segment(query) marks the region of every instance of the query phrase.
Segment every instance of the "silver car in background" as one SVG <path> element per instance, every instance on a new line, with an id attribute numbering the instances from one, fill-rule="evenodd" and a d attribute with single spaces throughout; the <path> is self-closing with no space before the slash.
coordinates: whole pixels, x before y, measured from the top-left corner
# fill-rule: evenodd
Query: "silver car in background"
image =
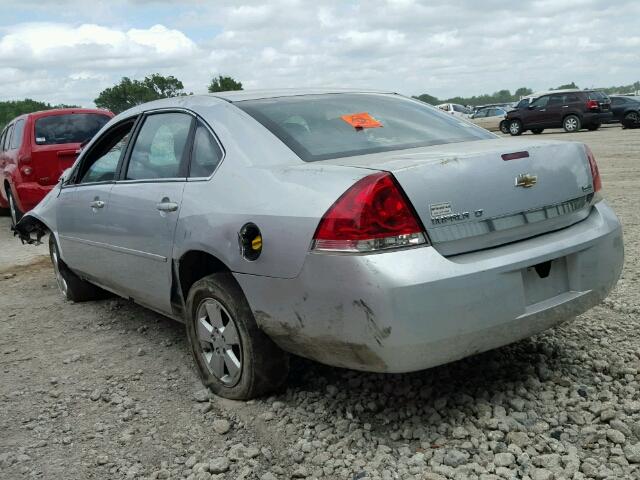
<path id="1" fill-rule="evenodd" d="M 247 399 L 278 387 L 286 380 L 289 352 L 335 366 L 374 372 L 406 372 L 429 368 L 531 336 L 579 314 L 600 302 L 617 282 L 623 263 L 623 239 L 619 220 L 600 195 L 601 180 L 593 154 L 583 143 L 502 138 L 418 101 L 387 92 L 302 90 L 223 93 L 173 98 L 138 106 L 113 118 L 86 147 L 71 170 L 37 208 L 27 214 L 16 228 L 23 240 L 34 242 L 49 232 L 51 257 L 60 289 L 67 299 L 77 301 L 98 298 L 106 289 L 184 323 L 202 381 L 220 396 Z"/>

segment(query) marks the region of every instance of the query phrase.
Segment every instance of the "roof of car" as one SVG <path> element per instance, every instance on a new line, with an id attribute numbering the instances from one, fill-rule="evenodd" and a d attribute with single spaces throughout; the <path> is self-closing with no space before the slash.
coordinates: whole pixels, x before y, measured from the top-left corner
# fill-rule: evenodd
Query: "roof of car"
<path id="1" fill-rule="evenodd" d="M 387 94 L 396 92 L 368 89 L 323 88 L 291 88 L 289 89 L 274 89 L 252 90 L 247 90 L 220 92 L 216 92 L 209 95 L 233 102 L 247 100 L 253 100 L 271 98 L 308 95 L 327 94 L 354 93 L 379 93 Z"/>

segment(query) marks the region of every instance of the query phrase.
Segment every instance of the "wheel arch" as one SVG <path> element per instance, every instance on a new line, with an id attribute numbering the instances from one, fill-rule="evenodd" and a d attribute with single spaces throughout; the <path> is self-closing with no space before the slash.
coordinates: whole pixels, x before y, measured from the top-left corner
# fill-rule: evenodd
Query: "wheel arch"
<path id="1" fill-rule="evenodd" d="M 171 302 L 174 313 L 184 319 L 186 301 L 189 291 L 194 283 L 203 278 L 212 274 L 220 272 L 231 272 L 227 265 L 216 256 L 206 251 L 197 249 L 193 249 L 185 252 L 181 255 L 179 259 L 174 259 L 172 267 L 172 275 Z"/>

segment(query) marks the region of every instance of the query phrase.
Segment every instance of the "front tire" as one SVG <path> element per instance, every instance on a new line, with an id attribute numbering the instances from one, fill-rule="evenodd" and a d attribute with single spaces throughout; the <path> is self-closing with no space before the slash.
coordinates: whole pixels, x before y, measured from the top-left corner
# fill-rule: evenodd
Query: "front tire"
<path id="1" fill-rule="evenodd" d="M 499 127 L 500 132 L 504 134 L 509 134 L 509 122 L 506 120 L 504 120 L 500 122 Z"/>
<path id="2" fill-rule="evenodd" d="M 258 326 L 248 303 L 241 289 L 231 274 L 224 272 L 210 275 L 194 283 L 189 292 L 187 300 L 187 316 L 186 320 L 187 334 L 195 362 L 204 385 L 217 395 L 228 399 L 246 400 L 259 396 L 279 388 L 286 380 L 289 368 L 289 358 Z"/>
<path id="3" fill-rule="evenodd" d="M 518 136 L 522 134 L 523 132 L 523 128 L 522 123 L 521 121 L 516 119 L 517 120 L 512 120 L 509 125 L 509 133 L 513 136 Z"/>
<path id="4" fill-rule="evenodd" d="M 531 129 L 532 133 L 537 135 L 542 133 L 545 130 L 541 128 L 534 128 L 536 129 Z"/>
<path id="5" fill-rule="evenodd" d="M 595 131 L 599 129 L 601 125 L 602 124 L 591 124 L 593 125 L 589 125 L 587 128 L 588 131 Z"/>
<path id="6" fill-rule="evenodd" d="M 106 292 L 98 287 L 82 279 L 70 270 L 60 257 L 58 247 L 53 233 L 49 233 L 49 244 L 50 256 L 53 266 L 59 290 L 67 301 L 80 302 L 100 299 L 106 297 Z"/>
<path id="7" fill-rule="evenodd" d="M 568 115 L 563 121 L 563 127 L 566 133 L 573 133 L 579 131 L 581 128 L 581 121 L 579 117 L 575 115 Z"/>

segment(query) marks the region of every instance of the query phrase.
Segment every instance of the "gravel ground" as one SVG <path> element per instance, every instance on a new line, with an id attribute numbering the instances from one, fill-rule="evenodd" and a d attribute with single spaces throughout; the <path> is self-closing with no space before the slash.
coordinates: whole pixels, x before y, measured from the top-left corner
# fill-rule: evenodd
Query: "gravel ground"
<path id="1" fill-rule="evenodd" d="M 203 391 L 190 359 L 184 326 L 121 299 L 73 305 L 60 299 L 44 248 L 23 247 L 7 233 L 8 219 L 0 218 L 0 369 L 0 478 L 93 479 L 145 478 L 234 479 L 267 480 L 297 478 L 349 479 L 525 479 L 640 478 L 640 311 L 639 278 L 640 132 L 616 127 L 570 135 L 560 133 L 542 134 L 542 138 L 581 140 L 591 145 L 602 171 L 605 195 L 624 223 L 627 259 L 622 279 L 607 301 L 573 321 L 537 337 L 455 363 L 415 374 L 395 375 L 362 374 L 295 359 L 287 390 L 274 397 L 247 402 L 212 399 Z"/>

